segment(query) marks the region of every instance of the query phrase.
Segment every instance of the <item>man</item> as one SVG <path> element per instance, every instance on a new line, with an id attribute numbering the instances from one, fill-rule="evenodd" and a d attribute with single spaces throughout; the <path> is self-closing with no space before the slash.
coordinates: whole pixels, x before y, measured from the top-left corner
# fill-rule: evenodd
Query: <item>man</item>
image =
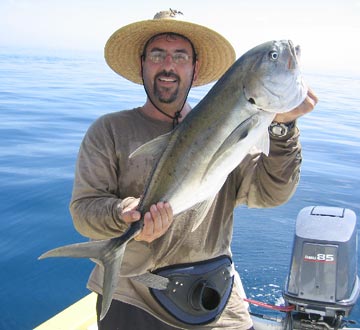
<path id="1" fill-rule="evenodd" d="M 297 185 L 301 160 L 300 148 L 295 120 L 300 116 L 312 110 L 317 102 L 316 96 L 309 92 L 307 99 L 297 108 L 286 114 L 277 115 L 275 119 L 288 132 L 283 136 L 276 136 L 276 130 L 271 135 L 270 155 L 250 154 L 230 175 L 215 199 L 205 219 L 199 228 L 192 232 L 192 210 L 173 217 L 171 205 L 165 202 L 160 202 L 152 206 L 144 216 L 144 227 L 138 236 L 127 245 L 118 283 L 110 309 L 103 320 L 98 319 L 99 329 L 244 329 L 252 328 L 252 322 L 240 293 L 241 283 L 229 270 L 230 249 L 233 221 L 233 208 L 241 203 L 253 207 L 269 207 L 285 203 L 293 193 Z M 112 69 L 129 80 L 143 85 L 148 98 L 143 106 L 135 109 L 109 114 L 100 118 L 91 126 L 83 140 L 79 153 L 72 200 L 70 207 L 75 226 L 80 233 L 92 239 L 104 239 L 120 236 L 132 222 L 139 220 L 141 215 L 136 209 L 152 166 L 152 160 L 147 159 L 135 160 L 128 157 L 137 147 L 169 131 L 186 117 L 191 110 L 187 98 L 190 87 L 203 85 L 218 79 L 235 60 L 235 53 L 229 42 L 216 32 L 202 26 L 174 19 L 176 11 L 158 13 L 153 20 L 143 21 L 128 25 L 115 32 L 108 41 L 105 48 L 105 58 Z M 215 286 L 209 288 L 203 283 L 197 286 L 192 273 L 181 285 L 189 285 L 191 296 L 190 302 L 185 302 L 185 313 L 180 313 L 176 306 L 189 297 L 180 295 L 174 306 L 165 298 L 160 298 L 143 283 L 134 277 L 149 272 L 155 272 L 160 269 L 177 269 L 183 264 L 190 264 L 204 272 L 200 274 Z M 99 294 L 97 309 L 98 317 L 101 306 L 103 269 L 97 265 L 89 279 L 88 287 Z M 220 284 L 215 278 L 219 275 L 214 269 L 218 266 L 232 280 Z M 210 300 L 195 301 L 198 291 L 212 296 Z M 201 315 L 195 320 L 191 317 L 193 312 Z M 222 305 L 221 311 L 214 313 L 215 307 Z"/>

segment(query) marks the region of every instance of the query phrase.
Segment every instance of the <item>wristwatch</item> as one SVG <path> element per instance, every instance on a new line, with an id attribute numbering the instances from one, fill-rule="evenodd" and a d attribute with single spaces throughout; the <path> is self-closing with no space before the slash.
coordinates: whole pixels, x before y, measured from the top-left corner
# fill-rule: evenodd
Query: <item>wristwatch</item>
<path id="1" fill-rule="evenodd" d="M 295 126 L 295 121 L 292 121 L 288 123 L 284 123 L 272 122 L 269 127 L 269 132 L 271 136 L 276 137 L 282 137 L 286 136 L 291 129 Z"/>

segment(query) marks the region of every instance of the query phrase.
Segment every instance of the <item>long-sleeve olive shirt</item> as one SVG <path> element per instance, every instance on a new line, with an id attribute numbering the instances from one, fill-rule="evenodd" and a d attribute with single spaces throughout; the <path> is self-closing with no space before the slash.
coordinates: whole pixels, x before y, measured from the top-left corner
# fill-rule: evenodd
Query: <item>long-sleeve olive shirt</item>
<path id="1" fill-rule="evenodd" d="M 272 207 L 285 203 L 295 191 L 299 178 L 301 159 L 301 148 L 298 140 L 299 132 L 295 126 L 284 138 L 271 138 L 269 156 L 259 153 L 249 154 L 229 176 L 214 201 L 205 219 L 196 230 L 192 233 L 193 214 L 191 210 L 177 215 L 166 234 L 151 243 L 131 241 L 127 245 L 114 298 L 141 308 L 171 325 L 181 327 L 180 323 L 166 313 L 157 303 L 144 285 L 130 278 L 164 266 L 210 259 L 222 255 L 231 255 L 231 243 L 233 227 L 233 210 L 237 205 L 244 204 L 250 207 Z M 127 197 L 139 197 L 143 192 L 145 183 L 153 165 L 150 159 L 129 159 L 129 155 L 138 147 L 148 141 L 171 130 L 173 124 L 151 118 L 142 112 L 140 107 L 132 110 L 122 111 L 105 115 L 95 121 L 86 134 L 81 145 L 77 162 L 73 193 L 70 208 L 75 227 L 83 235 L 92 239 L 104 239 L 119 236 L 128 226 L 118 217 Z M 208 325 L 196 327 L 182 326 L 188 329 L 248 329 L 251 325 L 251 320 L 239 292 L 240 283 L 236 281 L 232 294 L 226 308 L 218 320 Z M 95 292 L 102 293 L 103 268 L 97 264 L 89 279 L 88 287 Z"/>

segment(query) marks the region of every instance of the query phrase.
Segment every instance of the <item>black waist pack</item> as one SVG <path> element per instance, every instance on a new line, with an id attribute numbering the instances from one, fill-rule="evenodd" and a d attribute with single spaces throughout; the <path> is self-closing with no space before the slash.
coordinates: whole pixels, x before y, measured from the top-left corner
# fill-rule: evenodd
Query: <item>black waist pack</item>
<path id="1" fill-rule="evenodd" d="M 178 320 L 186 324 L 193 325 L 198 325 L 210 323 L 217 319 L 221 314 L 225 307 L 229 299 L 232 290 L 234 279 L 232 261 L 229 256 L 221 256 L 216 258 L 195 263 L 183 264 L 179 264 L 158 269 L 152 273 L 168 278 L 169 282 L 165 290 L 161 290 L 150 288 L 150 292 L 160 305 L 170 314 Z"/>

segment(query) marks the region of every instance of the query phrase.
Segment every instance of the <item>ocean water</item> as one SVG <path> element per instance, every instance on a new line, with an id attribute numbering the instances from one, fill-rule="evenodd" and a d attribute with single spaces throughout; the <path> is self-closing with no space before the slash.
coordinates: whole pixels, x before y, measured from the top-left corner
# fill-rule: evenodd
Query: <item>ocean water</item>
<path id="1" fill-rule="evenodd" d="M 72 187 L 75 161 L 79 146 L 85 131 L 96 118 L 105 113 L 132 108 L 141 104 L 146 100 L 141 86 L 134 86 L 114 74 L 106 65 L 100 56 L 93 55 L 32 53 L 7 50 L 0 52 L 0 273 L 0 330 L 27 330 L 33 328 L 88 293 L 85 286 L 92 264 L 89 260 L 59 259 L 36 260 L 40 254 L 51 248 L 84 240 L 73 228 L 68 208 Z M 306 79 L 319 96 L 320 101 L 314 112 L 299 120 L 303 150 L 303 162 L 301 180 L 296 193 L 286 205 L 271 209 L 249 209 L 242 207 L 235 210 L 236 222 L 232 247 L 236 266 L 242 278 L 248 297 L 272 304 L 282 304 L 282 291 L 289 266 L 296 215 L 303 207 L 314 205 L 336 206 L 350 208 L 360 217 L 360 104 L 359 100 L 360 76 L 305 72 Z M 189 101 L 195 105 L 206 93 L 210 86 L 192 90 Z M 357 302 L 350 318 L 360 322 L 360 302 Z M 267 314 L 274 313 L 254 307 L 255 311 Z"/>

